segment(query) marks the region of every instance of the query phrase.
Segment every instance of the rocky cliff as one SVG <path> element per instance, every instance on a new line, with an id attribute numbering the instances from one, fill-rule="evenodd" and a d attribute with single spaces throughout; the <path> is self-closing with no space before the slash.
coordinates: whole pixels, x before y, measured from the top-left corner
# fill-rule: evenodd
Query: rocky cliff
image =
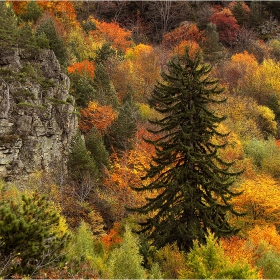
<path id="1" fill-rule="evenodd" d="M 0 49 L 0 177 L 4 177 L 5 179 L 12 180 L 25 176 L 38 170 L 43 170 L 48 171 L 59 167 L 60 169 L 65 164 L 67 153 L 71 139 L 77 128 L 77 118 L 74 106 L 74 99 L 69 93 L 70 82 L 68 76 L 62 73 L 60 66 L 52 50 L 25 50 L 16 48 L 4 49 Z"/>

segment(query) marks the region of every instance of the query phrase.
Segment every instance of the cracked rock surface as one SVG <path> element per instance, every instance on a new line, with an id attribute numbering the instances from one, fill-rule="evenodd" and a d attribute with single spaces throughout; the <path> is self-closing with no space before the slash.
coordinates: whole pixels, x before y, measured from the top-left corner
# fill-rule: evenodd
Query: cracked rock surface
<path id="1" fill-rule="evenodd" d="M 41 170 L 49 171 L 59 167 L 61 169 L 66 163 L 66 158 L 72 136 L 76 133 L 78 123 L 74 105 L 74 98 L 69 94 L 70 82 L 68 76 L 61 71 L 60 65 L 52 50 L 37 50 L 29 51 L 15 48 L 13 49 L 0 49 L 0 176 L 8 180 L 18 179 L 31 173 Z"/>

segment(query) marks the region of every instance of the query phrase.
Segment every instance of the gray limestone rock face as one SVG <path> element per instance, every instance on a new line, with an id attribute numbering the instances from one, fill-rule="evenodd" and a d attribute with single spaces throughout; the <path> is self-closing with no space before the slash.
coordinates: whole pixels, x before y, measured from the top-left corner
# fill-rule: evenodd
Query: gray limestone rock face
<path id="1" fill-rule="evenodd" d="M 66 164 L 66 158 L 72 136 L 76 133 L 78 123 L 75 109 L 73 96 L 69 95 L 70 81 L 67 75 L 62 72 L 60 65 L 52 50 L 36 50 L 33 52 L 15 48 L 10 50 L 0 49 L 0 176 L 8 180 L 15 180 L 28 175 L 39 170 L 49 171 Z"/>

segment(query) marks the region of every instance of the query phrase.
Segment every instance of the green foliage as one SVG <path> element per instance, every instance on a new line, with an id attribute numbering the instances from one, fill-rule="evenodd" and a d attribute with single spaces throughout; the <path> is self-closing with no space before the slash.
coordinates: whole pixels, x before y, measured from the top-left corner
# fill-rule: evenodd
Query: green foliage
<path id="1" fill-rule="evenodd" d="M 198 241 L 194 241 L 193 247 L 187 255 L 187 263 L 186 261 L 187 270 L 180 274 L 180 278 L 205 279 L 247 279 L 258 278 L 258 274 L 256 270 L 250 267 L 248 263 L 239 263 L 241 262 L 232 263 L 224 254 L 222 247 L 218 244 L 217 239 L 212 233 L 208 232 L 205 245 L 200 245 Z"/>
<path id="2" fill-rule="evenodd" d="M 96 30 L 97 28 L 94 22 L 90 19 L 87 20 L 82 22 L 82 24 L 81 24 L 84 31 L 88 33 L 90 31 Z"/>
<path id="3" fill-rule="evenodd" d="M 218 150 L 226 146 L 213 144 L 213 136 L 222 140 L 226 135 L 217 132 L 216 127 L 226 118 L 218 116 L 210 109 L 211 105 L 221 103 L 225 100 L 219 100 L 219 96 L 223 91 L 219 86 L 217 81 L 209 78 L 211 67 L 205 64 L 201 64 L 201 59 L 198 54 L 193 58 L 189 57 L 187 48 L 185 54 L 181 56 L 175 56 L 168 65 L 169 72 L 162 74 L 163 82 L 158 82 L 151 97 L 150 104 L 157 112 L 162 114 L 161 119 L 151 120 L 150 123 L 155 126 L 150 131 L 158 138 L 147 141 L 155 147 L 156 153 L 143 179 L 143 186 L 134 190 L 139 192 L 150 191 L 155 193 L 154 198 L 148 198 L 146 204 L 141 207 L 131 210 L 148 215 L 145 221 L 141 223 L 142 227 L 141 232 L 146 232 L 153 244 L 158 248 L 177 242 L 179 248 L 188 251 L 192 246 L 193 240 L 197 239 L 202 242 L 207 227 L 213 230 L 219 237 L 233 234 L 238 230 L 229 224 L 227 214 L 240 215 L 233 210 L 231 199 L 239 194 L 233 191 L 231 187 L 239 173 L 228 172 L 233 163 L 226 163 L 218 157 Z"/>
<path id="4" fill-rule="evenodd" d="M 69 246 L 69 250 L 67 256 L 67 262 L 69 262 L 73 271 L 71 272 L 79 273 L 79 269 L 86 265 L 87 265 L 89 270 L 93 271 L 100 276 L 106 271 L 106 267 L 107 255 L 104 250 L 102 243 L 96 241 L 90 229 L 90 226 L 83 221 L 82 221 L 80 225 L 76 230 L 74 237 L 70 245 Z"/>
<path id="5" fill-rule="evenodd" d="M 46 197 L 42 197 L 36 192 L 30 197 L 22 196 L 22 203 L 18 203 L 11 199 L 1 201 L 0 206 L 0 230 L 1 244 L 0 248 L 1 262 L 1 277 L 9 278 L 16 273 L 23 276 L 31 276 L 43 267 L 54 266 L 58 264 L 62 259 L 62 251 L 65 247 L 69 239 L 69 235 L 65 233 L 61 234 L 57 228 L 60 219 L 59 214 L 51 209 Z"/>
<path id="6" fill-rule="evenodd" d="M 58 35 L 53 22 L 51 18 L 49 18 L 49 19 L 42 22 L 40 24 L 37 28 L 36 32 L 36 36 L 42 36 L 42 33 L 44 33 L 49 41 L 49 45 L 51 50 L 53 50 L 57 58 L 63 66 L 66 62 L 67 57 L 65 45 L 64 45 L 63 41 Z"/>
<path id="7" fill-rule="evenodd" d="M 95 56 L 94 60 L 96 63 L 97 64 L 103 64 L 108 58 L 112 56 L 116 53 L 109 42 L 106 42 L 99 48 L 95 51 Z"/>
<path id="8" fill-rule="evenodd" d="M 263 273 L 263 277 L 266 279 L 279 279 L 280 277 L 280 253 L 274 248 L 270 245 L 263 241 L 259 244 L 259 245 L 256 251 L 256 252 L 260 257 L 256 262 L 256 266 L 260 269 L 261 269 Z"/>
<path id="9" fill-rule="evenodd" d="M 160 267 L 158 263 L 153 263 L 151 268 L 149 272 L 149 277 L 147 278 L 152 279 L 161 279 L 163 278 L 162 273 Z"/>
<path id="10" fill-rule="evenodd" d="M 17 40 L 19 31 L 19 29 L 17 25 L 17 18 L 13 10 L 10 5 L 9 5 L 4 1 L 0 1 L 0 46 L 9 47 L 13 45 L 17 44 Z"/>
<path id="11" fill-rule="evenodd" d="M 102 171 L 104 167 L 108 167 L 109 161 L 109 154 L 105 147 L 102 136 L 99 132 L 96 127 L 93 127 L 89 133 L 85 135 L 85 144 L 88 151 L 90 151 L 91 155 L 95 162 L 100 172 L 101 171 Z"/>
<path id="12" fill-rule="evenodd" d="M 277 60 L 279 59 L 280 55 L 280 41 L 278 39 L 274 39 L 270 41 L 269 44 L 272 49 L 272 53 Z"/>
<path id="13" fill-rule="evenodd" d="M 208 61 L 214 63 L 214 62 L 218 62 L 219 59 L 223 58 L 224 54 L 223 45 L 220 43 L 219 38 L 219 34 L 218 34 L 216 25 L 212 23 L 209 23 L 204 31 L 205 39 L 202 44 L 203 52 L 205 61 Z"/>
<path id="14" fill-rule="evenodd" d="M 278 146 L 277 146 L 274 138 L 271 138 L 267 140 L 263 140 L 253 139 L 248 141 L 245 145 L 244 151 L 247 156 L 252 158 L 254 163 L 259 169 L 260 170 L 271 175 L 275 177 L 279 177 L 280 169 L 280 150 Z"/>
<path id="15" fill-rule="evenodd" d="M 275 120 L 275 115 L 271 109 L 265 106 L 258 105 L 260 106 L 256 107 L 258 108 L 258 113 L 259 113 L 257 121 L 257 123 L 265 139 L 268 139 L 269 136 L 274 136 L 276 135 L 277 127 L 277 123 Z"/>
<path id="16" fill-rule="evenodd" d="M 108 263 L 108 271 L 110 278 L 119 279 L 141 279 L 145 278 L 145 271 L 142 266 L 143 258 L 139 253 L 139 241 L 137 237 L 131 231 L 127 226 L 123 237 L 123 241 L 118 249 L 117 247 L 111 252 Z"/>
<path id="17" fill-rule="evenodd" d="M 18 46 L 22 48 L 33 48 L 33 49 L 37 47 L 37 44 L 35 35 L 29 23 L 25 23 L 20 29 L 19 33 L 19 37 L 17 41 L 18 42 Z"/>
<path id="18" fill-rule="evenodd" d="M 40 7 L 36 1 L 32 0 L 30 1 L 28 1 L 26 5 L 26 11 L 25 13 L 21 13 L 20 16 L 21 19 L 27 22 L 30 21 L 34 23 L 36 23 L 36 22 L 41 15 L 42 15 L 42 11 Z"/>
<path id="19" fill-rule="evenodd" d="M 96 66 L 94 78 L 94 87 L 96 92 L 95 93 L 94 99 L 97 100 L 100 105 L 111 105 L 114 107 L 112 108 L 117 108 L 118 104 L 118 100 L 117 95 L 115 89 L 105 68 L 102 63 L 100 63 L 96 65 Z"/>
<path id="20" fill-rule="evenodd" d="M 50 44 L 49 40 L 44 32 L 43 32 L 39 34 L 38 34 L 36 39 L 37 45 L 39 48 L 44 49 L 48 49 L 50 48 Z"/>
<path id="21" fill-rule="evenodd" d="M 96 177 L 97 172 L 97 168 L 95 163 L 89 152 L 87 150 L 83 139 L 81 135 L 78 131 L 77 133 L 73 138 L 71 142 L 70 151 L 68 157 L 68 164 L 69 176 L 73 179 L 78 181 L 82 181 L 82 179 L 88 176 L 92 177 Z"/>
<path id="22" fill-rule="evenodd" d="M 71 81 L 70 88 L 70 94 L 74 96 L 75 97 L 76 105 L 79 107 L 83 108 L 87 107 L 88 103 L 93 100 L 95 99 L 96 90 L 93 81 L 89 78 L 83 75 L 82 75 L 75 73 L 70 73 L 69 76 Z"/>
<path id="23" fill-rule="evenodd" d="M 132 139 L 134 139 L 137 129 L 137 121 L 139 114 L 138 108 L 134 100 L 132 95 L 129 94 L 123 102 L 123 104 L 119 110 L 118 118 L 111 124 L 109 133 L 108 133 L 110 146 L 115 147 L 113 148 L 120 152 L 126 151 L 132 149 Z"/>

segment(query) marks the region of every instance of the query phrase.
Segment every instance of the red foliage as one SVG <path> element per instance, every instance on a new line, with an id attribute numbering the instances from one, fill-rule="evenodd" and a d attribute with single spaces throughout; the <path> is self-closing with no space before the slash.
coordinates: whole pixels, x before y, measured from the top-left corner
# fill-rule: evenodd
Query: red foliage
<path id="1" fill-rule="evenodd" d="M 217 26 L 217 30 L 219 34 L 219 38 L 222 43 L 232 46 L 232 45 L 235 41 L 237 37 L 239 29 L 239 26 L 236 19 L 233 15 L 229 9 L 225 8 L 222 11 L 214 13 L 210 18 L 210 21 Z"/>

